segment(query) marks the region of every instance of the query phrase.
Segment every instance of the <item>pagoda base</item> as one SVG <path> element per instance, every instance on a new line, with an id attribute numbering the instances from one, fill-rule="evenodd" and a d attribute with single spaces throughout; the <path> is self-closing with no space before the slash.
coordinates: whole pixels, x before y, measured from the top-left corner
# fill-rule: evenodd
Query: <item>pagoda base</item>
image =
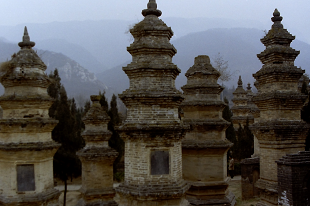
<path id="1" fill-rule="evenodd" d="M 260 197 L 261 200 L 257 203 L 257 206 L 271 206 L 278 205 L 278 182 L 269 181 L 267 180 L 259 179 L 256 184 L 256 187 L 259 189 Z"/>
<path id="2" fill-rule="evenodd" d="M 260 196 L 259 195 L 259 191 L 255 186 L 256 183 L 260 177 L 260 160 L 259 156 L 254 158 L 248 158 L 241 161 L 241 180 L 242 196 L 242 200 L 245 200 Z"/>
<path id="3" fill-rule="evenodd" d="M 115 192 L 113 188 L 105 189 L 96 189 L 88 190 L 84 191 L 81 187 L 82 198 L 79 201 L 76 206 L 115 206 L 119 205 L 114 201 Z"/>
<path id="4" fill-rule="evenodd" d="M 168 185 L 148 185 L 142 186 L 121 184 L 120 186 L 116 188 L 117 193 L 116 198 L 117 203 L 118 201 L 119 206 L 159 206 L 157 205 L 164 206 L 189 206 L 188 202 L 185 198 L 185 192 L 189 189 L 189 185 L 182 180 L 182 183 L 177 185 L 178 184 Z"/>
<path id="5" fill-rule="evenodd" d="M 37 194 L 21 194 L 14 197 L 5 197 L 2 195 L 0 195 L 0 205 L 11 206 L 58 206 L 59 204 L 58 200 L 61 193 L 61 192 L 53 188 L 47 191 Z"/>
<path id="6" fill-rule="evenodd" d="M 194 182 L 190 183 L 191 185 L 190 189 L 188 190 L 186 194 L 186 198 L 190 203 L 190 205 L 209 205 L 232 206 L 236 204 L 236 201 L 235 196 L 232 192 L 228 190 L 228 183 L 230 180 L 230 178 L 226 178 L 226 180 L 224 181 L 200 182 Z"/>

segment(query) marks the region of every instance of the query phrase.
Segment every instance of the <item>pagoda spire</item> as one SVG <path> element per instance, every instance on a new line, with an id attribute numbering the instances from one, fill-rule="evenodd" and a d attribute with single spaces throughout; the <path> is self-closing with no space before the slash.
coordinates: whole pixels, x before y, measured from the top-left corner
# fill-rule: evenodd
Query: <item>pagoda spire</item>
<path id="1" fill-rule="evenodd" d="M 283 26 L 281 22 L 283 18 L 284 17 L 280 16 L 280 12 L 276 9 L 278 8 L 276 8 L 273 14 L 273 17 L 271 19 L 274 23 L 272 26 L 272 28 L 283 28 Z"/>
<path id="2" fill-rule="evenodd" d="M 142 12 L 142 14 L 143 16 L 154 15 L 158 17 L 161 16 L 162 12 L 161 11 L 157 9 L 157 5 L 156 0 L 149 0 L 149 3 L 147 5 L 147 9 L 144 9 Z"/>
<path id="3" fill-rule="evenodd" d="M 26 25 L 24 29 L 24 34 L 22 39 L 23 41 L 18 43 L 18 44 L 22 49 L 25 48 L 31 48 L 35 46 L 35 42 L 30 41 L 30 39 L 27 29 Z"/>
<path id="4" fill-rule="evenodd" d="M 238 87 L 243 87 L 243 84 L 242 79 L 240 74 L 238 81 Z"/>

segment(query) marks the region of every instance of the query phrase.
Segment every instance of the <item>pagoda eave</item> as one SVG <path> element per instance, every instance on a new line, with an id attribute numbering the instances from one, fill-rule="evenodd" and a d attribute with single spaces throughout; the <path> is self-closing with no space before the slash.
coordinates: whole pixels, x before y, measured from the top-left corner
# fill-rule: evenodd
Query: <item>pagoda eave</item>
<path id="1" fill-rule="evenodd" d="M 118 152 L 115 150 L 111 148 L 107 147 L 85 147 L 77 152 L 76 154 L 81 158 L 84 160 L 100 160 L 109 159 L 113 162 L 118 155 Z"/>
<path id="2" fill-rule="evenodd" d="M 149 72 L 164 72 L 169 74 L 170 73 L 175 73 L 177 76 L 181 71 L 175 64 L 171 63 L 159 63 L 161 64 L 154 62 L 140 62 L 138 63 L 131 63 L 129 64 L 125 67 L 123 67 L 123 71 L 127 74 L 129 74 L 133 73 L 136 75 L 143 76 L 147 76 Z"/>
<path id="3" fill-rule="evenodd" d="M 59 122 L 58 120 L 41 118 L 36 118 L 32 119 L 28 118 L 30 119 L 0 119 L 0 133 L 9 133 L 22 132 L 29 133 L 34 132 L 36 133 L 51 132 L 58 123 Z"/>
<path id="4" fill-rule="evenodd" d="M 206 149 L 220 150 L 221 149 L 225 151 L 233 146 L 233 143 L 232 143 L 226 139 L 224 140 L 183 140 L 182 143 L 182 148 L 185 149 L 205 150 Z M 221 154 L 223 152 L 221 151 L 215 151 Z M 206 153 L 208 153 L 208 151 L 204 151 Z M 213 153 L 215 152 L 213 151 L 211 152 Z M 210 152 L 212 151 L 209 151 Z"/>
<path id="5" fill-rule="evenodd" d="M 57 149 L 62 145 L 53 141 L 49 141 L 51 142 L 42 142 L 38 143 L 36 142 L 24 143 L 18 142 L 20 143 L 0 143 L 0 150 L 9 151 L 37 151 L 52 150 L 56 150 Z"/>

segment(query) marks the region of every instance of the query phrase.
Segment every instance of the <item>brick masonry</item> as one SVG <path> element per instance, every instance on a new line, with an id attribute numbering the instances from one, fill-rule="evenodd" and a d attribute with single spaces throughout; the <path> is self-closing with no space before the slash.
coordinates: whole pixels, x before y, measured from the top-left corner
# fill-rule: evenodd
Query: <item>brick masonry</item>
<path id="1" fill-rule="evenodd" d="M 310 152 L 298 152 L 298 153 L 286 155 L 277 161 L 278 185 L 278 204 L 286 206 L 306 206 L 310 205 Z"/>

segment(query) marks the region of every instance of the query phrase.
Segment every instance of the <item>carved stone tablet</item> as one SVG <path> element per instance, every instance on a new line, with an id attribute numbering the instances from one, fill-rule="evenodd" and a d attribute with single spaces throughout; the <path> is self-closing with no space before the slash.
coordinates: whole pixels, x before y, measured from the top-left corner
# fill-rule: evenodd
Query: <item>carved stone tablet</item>
<path id="1" fill-rule="evenodd" d="M 17 181 L 18 191 L 34 191 L 35 189 L 35 182 L 34 169 L 34 165 L 32 164 L 28 164 L 30 165 L 17 165 Z"/>
<path id="2" fill-rule="evenodd" d="M 169 151 L 152 151 L 151 154 L 151 175 L 158 175 L 169 174 Z"/>

